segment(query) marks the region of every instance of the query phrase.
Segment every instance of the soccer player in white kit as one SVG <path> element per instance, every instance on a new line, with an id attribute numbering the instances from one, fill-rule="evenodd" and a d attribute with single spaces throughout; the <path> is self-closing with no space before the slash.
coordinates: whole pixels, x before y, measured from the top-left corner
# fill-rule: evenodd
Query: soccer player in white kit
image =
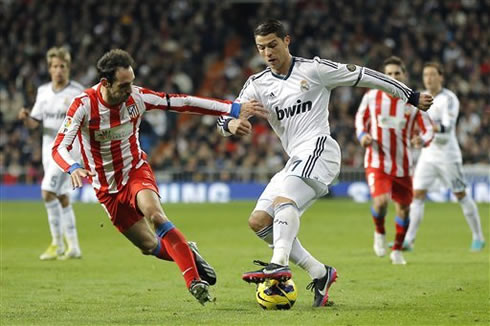
<path id="1" fill-rule="evenodd" d="M 71 56 L 65 48 L 54 47 L 48 50 L 46 56 L 51 82 L 38 87 L 35 103 L 31 112 L 24 108 L 20 111 L 18 116 L 28 128 L 36 128 L 42 123 L 43 130 L 42 149 L 42 155 L 44 174 L 41 186 L 42 196 L 46 207 L 52 240 L 50 245 L 40 257 L 41 260 L 80 258 L 82 254 L 80 249 L 76 227 L 74 212 L 70 202 L 70 194 L 71 190 L 70 177 L 63 172 L 52 160 L 51 151 L 57 132 L 62 124 L 69 106 L 73 98 L 80 94 L 84 89 L 82 85 L 69 79 Z M 77 160 L 79 159 L 78 148 L 76 145 L 72 153 Z M 67 240 L 68 247 L 65 248 L 63 237 Z"/>
<path id="2" fill-rule="evenodd" d="M 283 280 L 291 278 L 291 272 L 288 266 L 290 260 L 308 272 L 313 280 L 307 287 L 315 292 L 313 306 L 325 306 L 328 300 L 328 289 L 337 277 L 336 269 L 321 263 L 302 247 L 297 237 L 301 215 L 318 198 L 328 193 L 328 187 L 340 171 L 340 147 L 330 135 L 328 119 L 328 106 L 331 90 L 338 86 L 353 86 L 379 88 L 426 111 L 432 102 L 432 97 L 414 92 L 403 84 L 387 76 L 373 70 L 351 64 L 342 64 L 318 58 L 306 59 L 292 56 L 289 51 L 290 38 L 280 21 L 270 20 L 256 27 L 254 34 L 258 51 L 267 64 L 268 68 L 257 74 L 251 76 L 245 84 L 238 98 L 243 101 L 255 99 L 262 103 L 269 112 L 268 120 L 290 158 L 283 169 L 274 176 L 258 200 L 257 204 L 249 219 L 249 225 L 259 237 L 273 247 L 273 255 L 270 263 L 254 261 L 261 269 L 243 274 L 242 279 L 248 282 L 260 283 L 269 278 Z M 245 135 L 251 131 L 251 124 L 245 119 L 237 119 L 222 117 L 217 122 L 218 129 L 222 135 Z"/>
<path id="3" fill-rule="evenodd" d="M 444 184 L 451 189 L 460 204 L 465 217 L 472 233 L 471 251 L 480 251 L 486 246 L 482 231 L 478 209 L 473 199 L 466 194 L 466 185 L 462 171 L 462 157 L 456 134 L 456 124 L 459 111 L 459 100 L 453 92 L 443 87 L 443 68 L 438 62 L 429 62 L 424 65 L 423 72 L 423 80 L 425 88 L 434 98 L 434 102 L 429 114 L 431 118 L 435 123 L 435 138 L 429 146 L 422 149 L 415 171 L 413 184 L 415 197 L 410 209 L 410 225 L 405 238 L 404 248 L 410 250 L 413 246 L 417 231 L 424 214 L 424 202 L 427 192 L 437 179 L 441 180 Z"/>

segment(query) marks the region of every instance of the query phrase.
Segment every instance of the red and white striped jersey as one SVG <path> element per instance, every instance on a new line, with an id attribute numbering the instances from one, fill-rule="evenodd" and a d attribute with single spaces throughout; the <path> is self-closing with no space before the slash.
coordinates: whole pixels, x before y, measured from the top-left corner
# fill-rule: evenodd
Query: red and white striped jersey
<path id="1" fill-rule="evenodd" d="M 410 148 L 410 140 L 415 134 L 414 130 L 417 124 L 425 148 L 430 143 L 434 136 L 432 122 L 428 114 L 380 90 L 369 90 L 364 96 L 356 114 L 355 121 L 356 133 L 359 140 L 365 133 L 369 133 L 373 139 L 371 146 L 368 146 L 365 153 L 364 168 L 377 168 L 382 170 L 386 174 L 398 177 L 404 177 L 412 174 L 412 160 Z"/>
<path id="2" fill-rule="evenodd" d="M 97 191 L 112 193 L 119 192 L 129 179 L 130 171 L 141 166 L 146 161 L 146 154 L 142 151 L 139 141 L 139 129 L 143 112 L 154 109 L 214 115 L 231 114 L 232 102 L 186 95 L 161 93 L 135 86 L 132 87 L 132 94 L 125 103 L 112 107 L 104 101 L 100 92 L 101 85 L 97 84 L 73 99 L 64 122 L 58 132 L 52 151 L 55 162 L 67 173 L 76 162 L 69 152 L 74 139 L 78 136 L 85 169 L 95 173 L 94 177 L 89 178 L 90 182 Z"/>

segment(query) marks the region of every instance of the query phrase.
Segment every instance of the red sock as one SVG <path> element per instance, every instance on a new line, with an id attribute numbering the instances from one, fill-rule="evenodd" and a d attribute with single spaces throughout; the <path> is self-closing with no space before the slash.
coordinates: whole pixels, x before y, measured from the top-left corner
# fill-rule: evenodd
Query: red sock
<path id="1" fill-rule="evenodd" d="M 157 238 L 158 242 L 159 241 L 158 247 L 154 249 L 153 255 L 160 259 L 169 261 L 173 261 L 172 257 L 169 254 L 166 249 L 162 239 L 158 237 Z"/>
<path id="2" fill-rule="evenodd" d="M 392 250 L 402 250 L 403 244 L 404 239 L 409 225 L 409 219 L 403 220 L 397 217 L 396 220 L 395 226 L 396 228 L 396 232 L 394 244 L 392 248 Z"/>
<path id="3" fill-rule="evenodd" d="M 177 228 L 173 228 L 164 235 L 162 242 L 168 254 L 176 263 L 183 274 L 187 287 L 188 289 L 190 286 L 192 281 L 196 279 L 200 280 L 193 254 L 188 245 L 183 235 Z"/>
<path id="4" fill-rule="evenodd" d="M 376 232 L 381 234 L 385 234 L 385 216 L 381 216 L 379 213 L 375 212 L 374 208 L 371 208 L 372 213 L 373 221 L 375 225 Z"/>

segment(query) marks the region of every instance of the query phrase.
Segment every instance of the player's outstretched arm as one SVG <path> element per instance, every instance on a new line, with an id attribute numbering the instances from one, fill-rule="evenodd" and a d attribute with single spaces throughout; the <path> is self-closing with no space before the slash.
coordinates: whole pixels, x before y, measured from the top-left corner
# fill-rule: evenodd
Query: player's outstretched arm
<path id="1" fill-rule="evenodd" d="M 262 117 L 267 118 L 267 111 L 260 102 L 253 100 L 241 103 L 238 101 L 219 100 L 219 99 L 182 94 L 174 94 L 158 92 L 143 88 L 137 87 L 146 107 L 146 110 L 152 110 L 156 109 L 190 113 L 205 115 L 216 115 L 214 116 L 226 115 L 231 117 L 247 119 L 252 116 Z"/>
<path id="2" fill-rule="evenodd" d="M 395 97 L 399 98 L 423 111 L 427 111 L 434 100 L 431 95 L 414 91 L 402 83 L 382 73 L 365 67 L 361 67 L 353 64 L 343 64 L 321 59 L 316 56 L 315 60 L 317 64 L 318 71 L 321 82 L 329 89 L 341 86 L 349 86 L 362 87 L 382 90 Z"/>

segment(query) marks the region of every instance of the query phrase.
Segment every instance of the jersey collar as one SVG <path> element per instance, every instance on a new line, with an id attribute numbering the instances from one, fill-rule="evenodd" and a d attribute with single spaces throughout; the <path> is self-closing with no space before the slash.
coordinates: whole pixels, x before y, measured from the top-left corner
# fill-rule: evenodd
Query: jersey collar
<path id="1" fill-rule="evenodd" d="M 58 90 L 55 90 L 53 86 L 54 86 L 52 81 L 51 84 L 51 88 L 53 92 L 54 93 L 56 94 L 61 92 L 63 91 L 70 86 L 71 82 L 71 80 L 68 80 L 68 83 L 62 88 Z"/>
<path id="2" fill-rule="evenodd" d="M 293 55 L 291 62 L 291 64 L 288 71 L 287 75 L 283 76 L 278 74 L 276 74 L 271 70 L 272 75 L 277 78 L 283 80 L 287 80 L 291 74 L 294 66 L 295 64 L 295 58 Z"/>

